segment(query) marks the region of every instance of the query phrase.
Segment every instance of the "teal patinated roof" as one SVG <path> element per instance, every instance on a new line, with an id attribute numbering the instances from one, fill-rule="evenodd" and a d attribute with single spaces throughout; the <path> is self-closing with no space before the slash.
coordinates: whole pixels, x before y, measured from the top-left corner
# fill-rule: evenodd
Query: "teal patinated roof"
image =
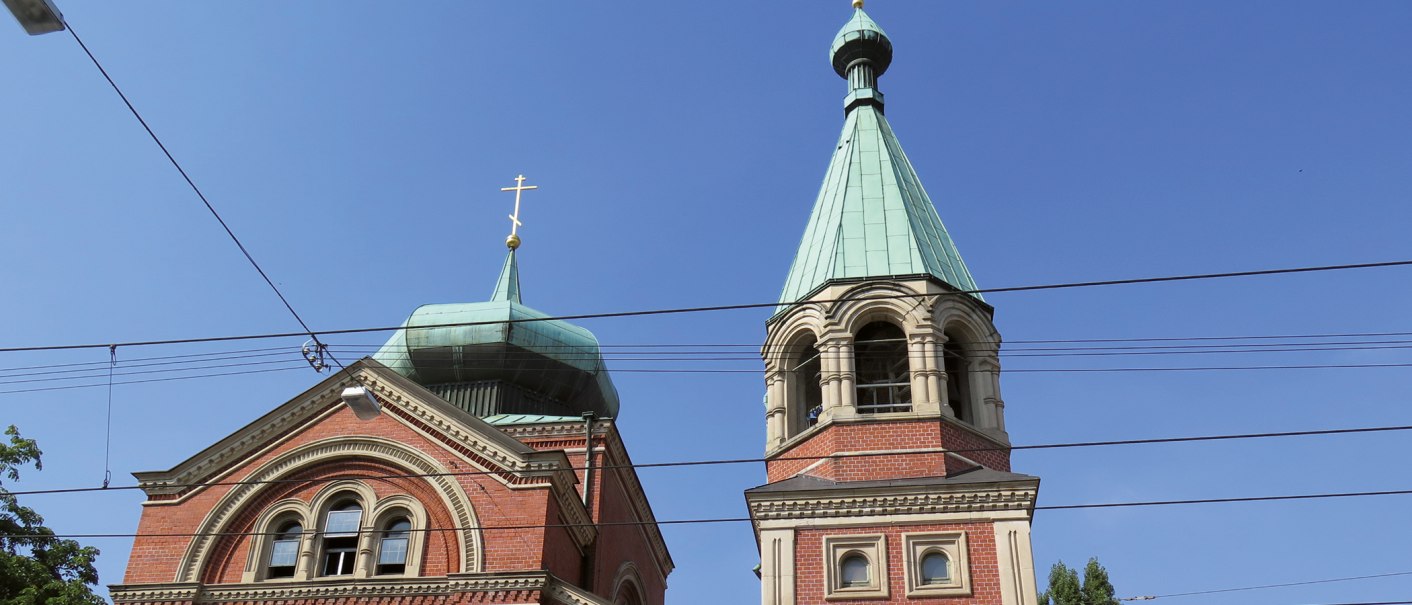
<path id="1" fill-rule="evenodd" d="M 490 300 L 495 301 L 508 301 L 521 304 L 519 272 L 514 248 L 508 253 Z"/>
<path id="2" fill-rule="evenodd" d="M 831 60 L 840 76 L 846 77 L 846 69 L 851 60 L 858 57 L 853 53 L 841 51 L 852 43 L 863 41 L 875 43 L 885 48 L 885 57 L 877 57 L 881 64 L 877 66 L 877 73 L 884 72 L 891 58 L 891 41 L 877 23 L 860 8 L 857 8 L 853 17 L 843 26 L 835 37 L 829 52 Z"/>
<path id="3" fill-rule="evenodd" d="M 534 424 L 554 424 L 572 422 L 583 422 L 583 417 L 525 414 L 496 414 L 482 419 L 491 425 L 500 426 Z"/>
<path id="4" fill-rule="evenodd" d="M 507 381 L 554 398 L 577 411 L 593 410 L 603 416 L 616 417 L 619 401 L 596 338 L 589 330 L 564 321 L 547 319 L 548 315 L 520 303 L 517 265 L 512 250 L 506 260 L 491 301 L 482 302 L 422 305 L 402 325 L 372 358 L 394 371 L 425 386 L 493 380 Z"/>
<path id="5" fill-rule="evenodd" d="M 831 281 L 870 278 L 929 275 L 959 290 L 976 290 L 976 284 L 882 111 L 881 96 L 861 95 L 870 101 L 850 105 L 841 134 L 779 300 L 782 305 L 801 300 Z M 841 48 L 856 55 L 850 65 L 861 59 L 873 61 L 874 77 L 883 70 L 878 62 L 891 57 L 891 45 L 875 40 L 845 48 L 843 41 L 858 24 L 877 29 L 860 9 L 835 41 L 835 59 Z M 864 86 L 855 87 L 849 98 L 860 98 L 859 91 L 874 93 L 874 82 L 860 79 Z"/>

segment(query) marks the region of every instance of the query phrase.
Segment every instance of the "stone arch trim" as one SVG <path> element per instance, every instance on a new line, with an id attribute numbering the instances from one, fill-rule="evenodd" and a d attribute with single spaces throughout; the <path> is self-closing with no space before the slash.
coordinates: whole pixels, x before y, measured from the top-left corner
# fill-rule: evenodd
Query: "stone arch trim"
<path id="1" fill-rule="evenodd" d="M 854 334 L 866 324 L 885 317 L 898 325 L 904 333 L 913 334 L 931 322 L 922 293 L 896 283 L 867 283 L 847 291 L 829 312 L 830 317 L 845 333 Z M 876 295 L 883 296 L 900 294 L 916 294 L 918 299 L 900 298 L 867 298 Z"/>
<path id="2" fill-rule="evenodd" d="M 618 569 L 613 584 L 611 598 L 616 605 L 618 598 L 625 589 L 631 591 L 637 598 L 637 602 L 645 605 L 648 601 L 644 584 L 634 561 L 625 561 Z"/>
<path id="3" fill-rule="evenodd" d="M 934 324 L 940 335 L 956 327 L 974 341 L 985 341 L 983 345 L 979 342 L 965 343 L 966 348 L 979 353 L 983 352 L 989 355 L 997 353 L 1001 343 L 1000 335 L 989 318 L 976 310 L 965 302 L 957 300 L 953 297 L 944 297 L 937 304 L 932 314 Z"/>
<path id="4" fill-rule="evenodd" d="M 766 340 L 761 352 L 768 368 L 778 369 L 777 358 L 791 344 L 807 333 L 813 336 L 816 341 L 822 341 L 827 321 L 818 304 L 811 303 L 799 306 L 786 317 L 783 322 L 769 327 Z"/>
<path id="5" fill-rule="evenodd" d="M 461 554 L 461 572 L 481 572 L 483 546 L 477 518 L 469 497 L 443 466 L 423 453 L 393 441 L 374 437 L 336 437 L 307 444 L 276 457 L 260 466 L 220 500 L 208 513 L 199 526 L 182 559 L 175 582 L 199 582 L 203 570 L 219 537 L 247 506 L 273 485 L 267 482 L 281 479 L 313 466 L 341 458 L 354 456 L 376 460 L 407 469 L 412 473 L 437 475 L 424 478 L 440 495 L 448 511 L 462 530 L 455 533 Z"/>

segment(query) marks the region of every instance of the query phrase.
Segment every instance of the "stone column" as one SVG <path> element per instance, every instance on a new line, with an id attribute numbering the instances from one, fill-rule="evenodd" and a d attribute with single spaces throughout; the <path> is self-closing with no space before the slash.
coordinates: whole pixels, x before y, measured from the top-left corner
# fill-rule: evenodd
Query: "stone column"
<path id="1" fill-rule="evenodd" d="M 839 360 L 839 377 L 840 405 L 855 413 L 857 404 L 855 357 L 852 340 L 846 338 L 837 340 L 836 354 Z"/>
<path id="2" fill-rule="evenodd" d="M 1030 524 L 1028 520 L 997 521 L 994 526 L 997 559 L 1000 576 L 1001 605 L 1032 605 L 1036 603 L 1037 595 L 1035 572 L 1030 535 Z"/>
<path id="3" fill-rule="evenodd" d="M 318 534 L 305 528 L 304 532 L 301 537 L 299 556 L 293 578 L 295 580 L 307 580 L 312 578 L 317 567 L 315 556 Z"/>
<path id="4" fill-rule="evenodd" d="M 777 370 L 768 372 L 766 378 L 767 389 L 765 398 L 767 433 L 767 449 L 777 447 L 788 437 L 790 416 L 787 407 L 787 395 L 785 376 Z"/>
<path id="5" fill-rule="evenodd" d="M 842 396 L 839 388 L 841 380 L 841 367 L 839 348 L 837 341 L 831 340 L 819 345 L 821 370 L 822 409 L 819 419 L 820 424 L 838 413 L 842 404 Z"/>
<path id="6" fill-rule="evenodd" d="M 926 335 L 923 340 L 924 354 L 927 367 L 928 403 L 939 410 L 942 406 L 944 398 L 944 394 L 940 377 L 943 370 L 937 349 L 936 339 L 935 335 Z"/>
<path id="7" fill-rule="evenodd" d="M 762 605 L 795 605 L 795 576 L 794 533 L 793 529 L 761 529 L 759 536 L 761 555 L 761 573 Z"/>
<path id="8" fill-rule="evenodd" d="M 994 358 L 988 357 L 977 361 L 973 365 L 977 379 L 972 381 L 972 386 L 978 390 L 976 399 L 982 403 L 981 418 L 977 418 L 977 425 L 982 427 L 1003 430 L 1003 422 L 999 408 L 999 365 Z"/>
<path id="9" fill-rule="evenodd" d="M 925 355 L 925 349 L 920 334 L 907 334 L 908 360 L 908 373 L 912 396 L 911 399 L 912 409 L 917 412 L 919 407 L 925 407 L 930 398 Z"/>

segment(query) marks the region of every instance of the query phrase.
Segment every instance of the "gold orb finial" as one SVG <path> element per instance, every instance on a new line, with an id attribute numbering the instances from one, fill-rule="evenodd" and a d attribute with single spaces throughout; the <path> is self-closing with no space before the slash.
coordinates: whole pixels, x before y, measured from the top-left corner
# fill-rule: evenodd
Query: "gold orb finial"
<path id="1" fill-rule="evenodd" d="M 852 0 L 852 7 L 856 9 L 862 9 L 864 5 L 864 0 Z"/>
<path id="2" fill-rule="evenodd" d="M 519 236 L 514 234 L 510 234 L 506 239 L 506 244 L 509 249 L 513 251 L 517 249 L 521 245 L 521 240 Z"/>

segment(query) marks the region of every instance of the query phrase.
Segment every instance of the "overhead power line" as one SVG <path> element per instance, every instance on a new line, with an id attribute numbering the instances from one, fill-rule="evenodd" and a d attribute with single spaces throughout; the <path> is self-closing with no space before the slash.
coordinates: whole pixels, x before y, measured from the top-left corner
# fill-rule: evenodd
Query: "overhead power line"
<path id="1" fill-rule="evenodd" d="M 810 301 L 814 303 L 830 303 L 845 300 L 873 300 L 929 298 L 935 296 L 1036 291 L 1231 278 L 1408 266 L 1412 266 L 1412 260 L 1395 261 L 1256 270 L 1247 271 L 1060 283 L 957 291 L 938 294 L 904 294 Z M 337 335 L 397 331 L 405 326 L 389 326 L 332 330 L 257 334 L 105 343 L 12 347 L 0 348 L 0 352 L 20 352 L 106 348 L 115 344 L 121 347 L 150 346 Z M 548 321 L 564 321 L 693 313 L 772 308 L 783 306 L 778 302 L 740 304 L 594 313 L 487 321 L 461 322 L 417 326 L 411 329 L 424 329 Z"/>
<path id="2" fill-rule="evenodd" d="M 69 33 L 122 101 L 130 112 L 215 219 L 249 263 L 257 272 L 310 339 L 322 350 L 323 346 L 317 335 L 295 309 L 284 294 L 263 269 L 232 229 L 132 103 L 101 63 L 82 40 L 71 25 L 66 23 Z M 109 348 L 115 348 L 122 345 L 109 343 Z M 331 359 L 337 364 L 337 360 L 330 355 Z"/>
<path id="3" fill-rule="evenodd" d="M 930 448 L 899 452 L 867 452 L 836 454 L 674 461 L 617 465 L 609 464 L 594 464 L 594 470 L 642 469 L 747 464 L 770 462 L 809 461 L 878 457 L 947 454 L 967 454 L 1000 451 L 1019 451 L 1205 442 L 1396 432 L 1412 430 L 1412 425 L 1331 429 L 1151 438 L 1000 446 L 984 446 L 968 448 Z M 432 473 L 414 473 L 387 475 L 340 476 L 328 479 L 283 479 L 218 481 L 166 484 L 162 487 L 181 489 L 251 485 L 286 484 L 303 484 L 348 479 L 373 480 L 498 475 L 506 471 L 467 470 Z M 143 489 L 138 485 L 59 488 L 9 492 L 14 495 L 43 495 L 80 493 L 106 491 L 125 491 Z M 570 466 L 561 470 L 580 471 L 588 467 Z"/>
<path id="4" fill-rule="evenodd" d="M 1204 504 L 1270 502 L 1296 500 L 1412 495 L 1412 489 L 1357 492 L 1325 493 L 1251 497 L 1122 502 L 1035 506 L 1033 511 L 1050 510 L 1107 509 L 1125 507 L 1179 506 Z M 712 524 L 750 522 L 751 517 L 725 517 L 647 521 L 608 521 L 597 523 L 529 524 L 413 528 L 409 531 L 426 532 L 493 531 L 587 527 Z M 173 532 L 68 534 L 48 535 L 18 535 L 0 536 L 15 539 L 35 539 L 48 538 L 81 539 L 132 538 L 143 537 L 158 538 L 270 536 L 278 533 L 271 531 L 251 531 L 247 532 Z M 360 529 L 357 533 L 382 533 L 386 530 Z"/>
<path id="5" fill-rule="evenodd" d="M 1209 590 L 1120 598 L 1119 601 L 1148 601 L 1163 598 L 1214 594 L 1310 585 L 1363 580 L 1412 575 L 1412 571 L 1402 571 L 1387 573 L 1294 582 L 1281 583 Z"/>

